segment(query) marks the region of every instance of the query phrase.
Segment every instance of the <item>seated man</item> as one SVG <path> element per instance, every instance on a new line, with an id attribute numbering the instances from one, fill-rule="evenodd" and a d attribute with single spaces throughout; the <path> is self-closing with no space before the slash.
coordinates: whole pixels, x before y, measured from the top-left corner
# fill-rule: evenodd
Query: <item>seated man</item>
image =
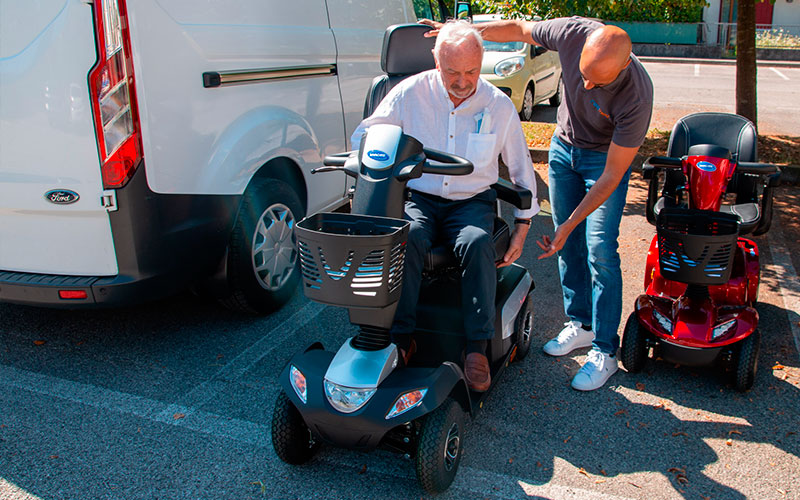
<path id="1" fill-rule="evenodd" d="M 482 41 L 478 32 L 467 22 L 451 22 L 443 25 L 433 49 L 436 68 L 407 78 L 390 91 L 372 115 L 361 123 L 352 136 L 352 145 L 358 145 L 366 129 L 373 124 L 395 124 L 428 147 L 464 157 L 474 163 L 474 173 L 464 176 L 424 175 L 407 183 L 412 195 L 405 205 L 406 218 L 411 221 L 406 255 L 403 289 L 391 331 L 393 339 L 406 363 L 415 349 L 411 335 L 415 329 L 416 313 L 425 255 L 434 240 L 440 240 L 453 247 L 462 269 L 462 305 L 466 340 L 465 377 L 472 390 L 485 391 L 490 385 L 490 372 L 486 353 L 487 341 L 494 336 L 496 267 L 509 265 L 521 255 L 532 217 L 539 209 L 536 199 L 536 187 L 531 160 L 518 117 L 513 104 L 503 92 L 479 78 L 483 53 Z M 498 180 L 498 157 L 501 153 L 512 181 L 530 190 L 533 195 L 532 208 L 515 211 L 515 226 L 508 251 L 497 265 L 492 237 L 497 194 L 489 187 Z"/>

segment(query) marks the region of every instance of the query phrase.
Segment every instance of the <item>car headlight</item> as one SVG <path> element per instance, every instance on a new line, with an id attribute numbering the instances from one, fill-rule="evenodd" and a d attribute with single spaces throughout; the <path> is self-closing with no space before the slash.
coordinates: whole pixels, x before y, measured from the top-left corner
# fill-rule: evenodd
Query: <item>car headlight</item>
<path id="1" fill-rule="evenodd" d="M 525 63 L 524 57 L 518 56 L 501 61 L 495 65 L 494 72 L 497 76 L 506 77 L 511 75 L 519 71 L 524 67 Z"/>
<path id="2" fill-rule="evenodd" d="M 672 322 L 666 317 L 657 310 L 653 308 L 653 316 L 660 326 L 668 333 L 672 333 Z"/>
<path id="3" fill-rule="evenodd" d="M 306 379 L 303 373 L 298 369 L 292 365 L 290 369 L 289 376 L 290 382 L 294 390 L 303 403 L 307 403 L 307 388 Z"/>
<path id="4" fill-rule="evenodd" d="M 356 411 L 366 404 L 376 391 L 376 389 L 365 389 L 345 387 L 325 380 L 324 385 L 326 397 L 332 406 L 339 411 L 343 413 L 351 413 Z"/>
<path id="5" fill-rule="evenodd" d="M 389 411 L 385 418 L 388 419 L 393 418 L 406 412 L 420 405 L 427 392 L 427 388 L 424 389 L 409 391 L 400 396 Z"/>
<path id="6" fill-rule="evenodd" d="M 721 323 L 713 328 L 712 333 L 712 340 L 715 340 L 727 334 L 736 327 L 736 318 Z"/>

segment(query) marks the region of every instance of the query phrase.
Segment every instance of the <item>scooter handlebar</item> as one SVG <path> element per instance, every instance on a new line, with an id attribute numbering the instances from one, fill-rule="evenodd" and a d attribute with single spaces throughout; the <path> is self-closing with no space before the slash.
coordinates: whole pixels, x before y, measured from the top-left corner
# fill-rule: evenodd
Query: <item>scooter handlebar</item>
<path id="1" fill-rule="evenodd" d="M 426 173 L 444 175 L 467 175 L 472 173 L 474 169 L 472 162 L 461 157 L 433 149 L 423 148 L 423 151 L 427 158 L 422 171 Z"/>
<path id="2" fill-rule="evenodd" d="M 351 151 L 325 156 L 322 163 L 326 166 L 341 167 L 345 165 L 347 158 L 356 151 Z"/>
<path id="3" fill-rule="evenodd" d="M 778 168 L 776 165 L 770 164 L 750 162 L 738 162 L 736 166 L 736 172 L 741 173 L 761 175 L 770 175 L 778 172 Z"/>
<path id="4" fill-rule="evenodd" d="M 682 158 L 669 157 L 661 156 L 652 156 L 646 160 L 644 165 L 645 167 L 670 168 L 678 168 L 682 167 Z"/>

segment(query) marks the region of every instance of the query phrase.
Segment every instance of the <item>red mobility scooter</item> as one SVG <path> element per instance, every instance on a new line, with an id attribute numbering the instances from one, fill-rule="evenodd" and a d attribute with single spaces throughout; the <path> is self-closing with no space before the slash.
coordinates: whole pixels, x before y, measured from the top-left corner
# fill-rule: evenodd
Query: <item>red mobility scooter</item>
<path id="1" fill-rule="evenodd" d="M 756 303 L 760 275 L 759 252 L 755 242 L 742 236 L 750 233 L 757 235 L 765 233 L 771 224 L 773 189 L 778 183 L 779 172 L 776 166 L 757 162 L 757 137 L 754 125 L 742 116 L 722 113 L 695 113 L 677 121 L 671 133 L 666 157 L 651 157 L 643 165 L 643 175 L 649 182 L 646 214 L 648 222 L 656 225 L 657 233 L 653 238 L 648 253 L 644 283 L 645 293 L 637 298 L 634 311 L 627 320 L 621 346 L 621 362 L 629 372 L 640 372 L 650 355 L 683 365 L 696 366 L 718 363 L 732 370 L 735 389 L 745 391 L 751 387 L 756 373 L 760 340 Z"/>

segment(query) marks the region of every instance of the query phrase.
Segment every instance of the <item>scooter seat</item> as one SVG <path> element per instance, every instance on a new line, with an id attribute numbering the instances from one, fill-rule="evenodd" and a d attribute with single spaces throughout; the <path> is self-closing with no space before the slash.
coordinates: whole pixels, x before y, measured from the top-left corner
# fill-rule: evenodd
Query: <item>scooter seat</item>
<path id="1" fill-rule="evenodd" d="M 424 271 L 428 273 L 437 272 L 456 267 L 458 267 L 459 263 L 453 251 L 453 249 L 445 245 L 434 245 L 426 255 L 424 263 Z M 494 225 L 493 238 L 496 256 L 496 260 L 501 260 L 510 245 L 510 230 L 508 224 L 502 219 L 496 216 Z"/>
<path id="2" fill-rule="evenodd" d="M 739 217 L 739 235 L 750 234 L 757 226 L 761 218 L 761 213 L 760 206 L 756 203 L 741 203 L 743 204 L 725 205 L 720 206 L 720 212 L 735 215 Z M 654 206 L 654 214 L 657 216 L 664 207 L 674 204 L 668 202 L 666 198 L 660 197 Z"/>

